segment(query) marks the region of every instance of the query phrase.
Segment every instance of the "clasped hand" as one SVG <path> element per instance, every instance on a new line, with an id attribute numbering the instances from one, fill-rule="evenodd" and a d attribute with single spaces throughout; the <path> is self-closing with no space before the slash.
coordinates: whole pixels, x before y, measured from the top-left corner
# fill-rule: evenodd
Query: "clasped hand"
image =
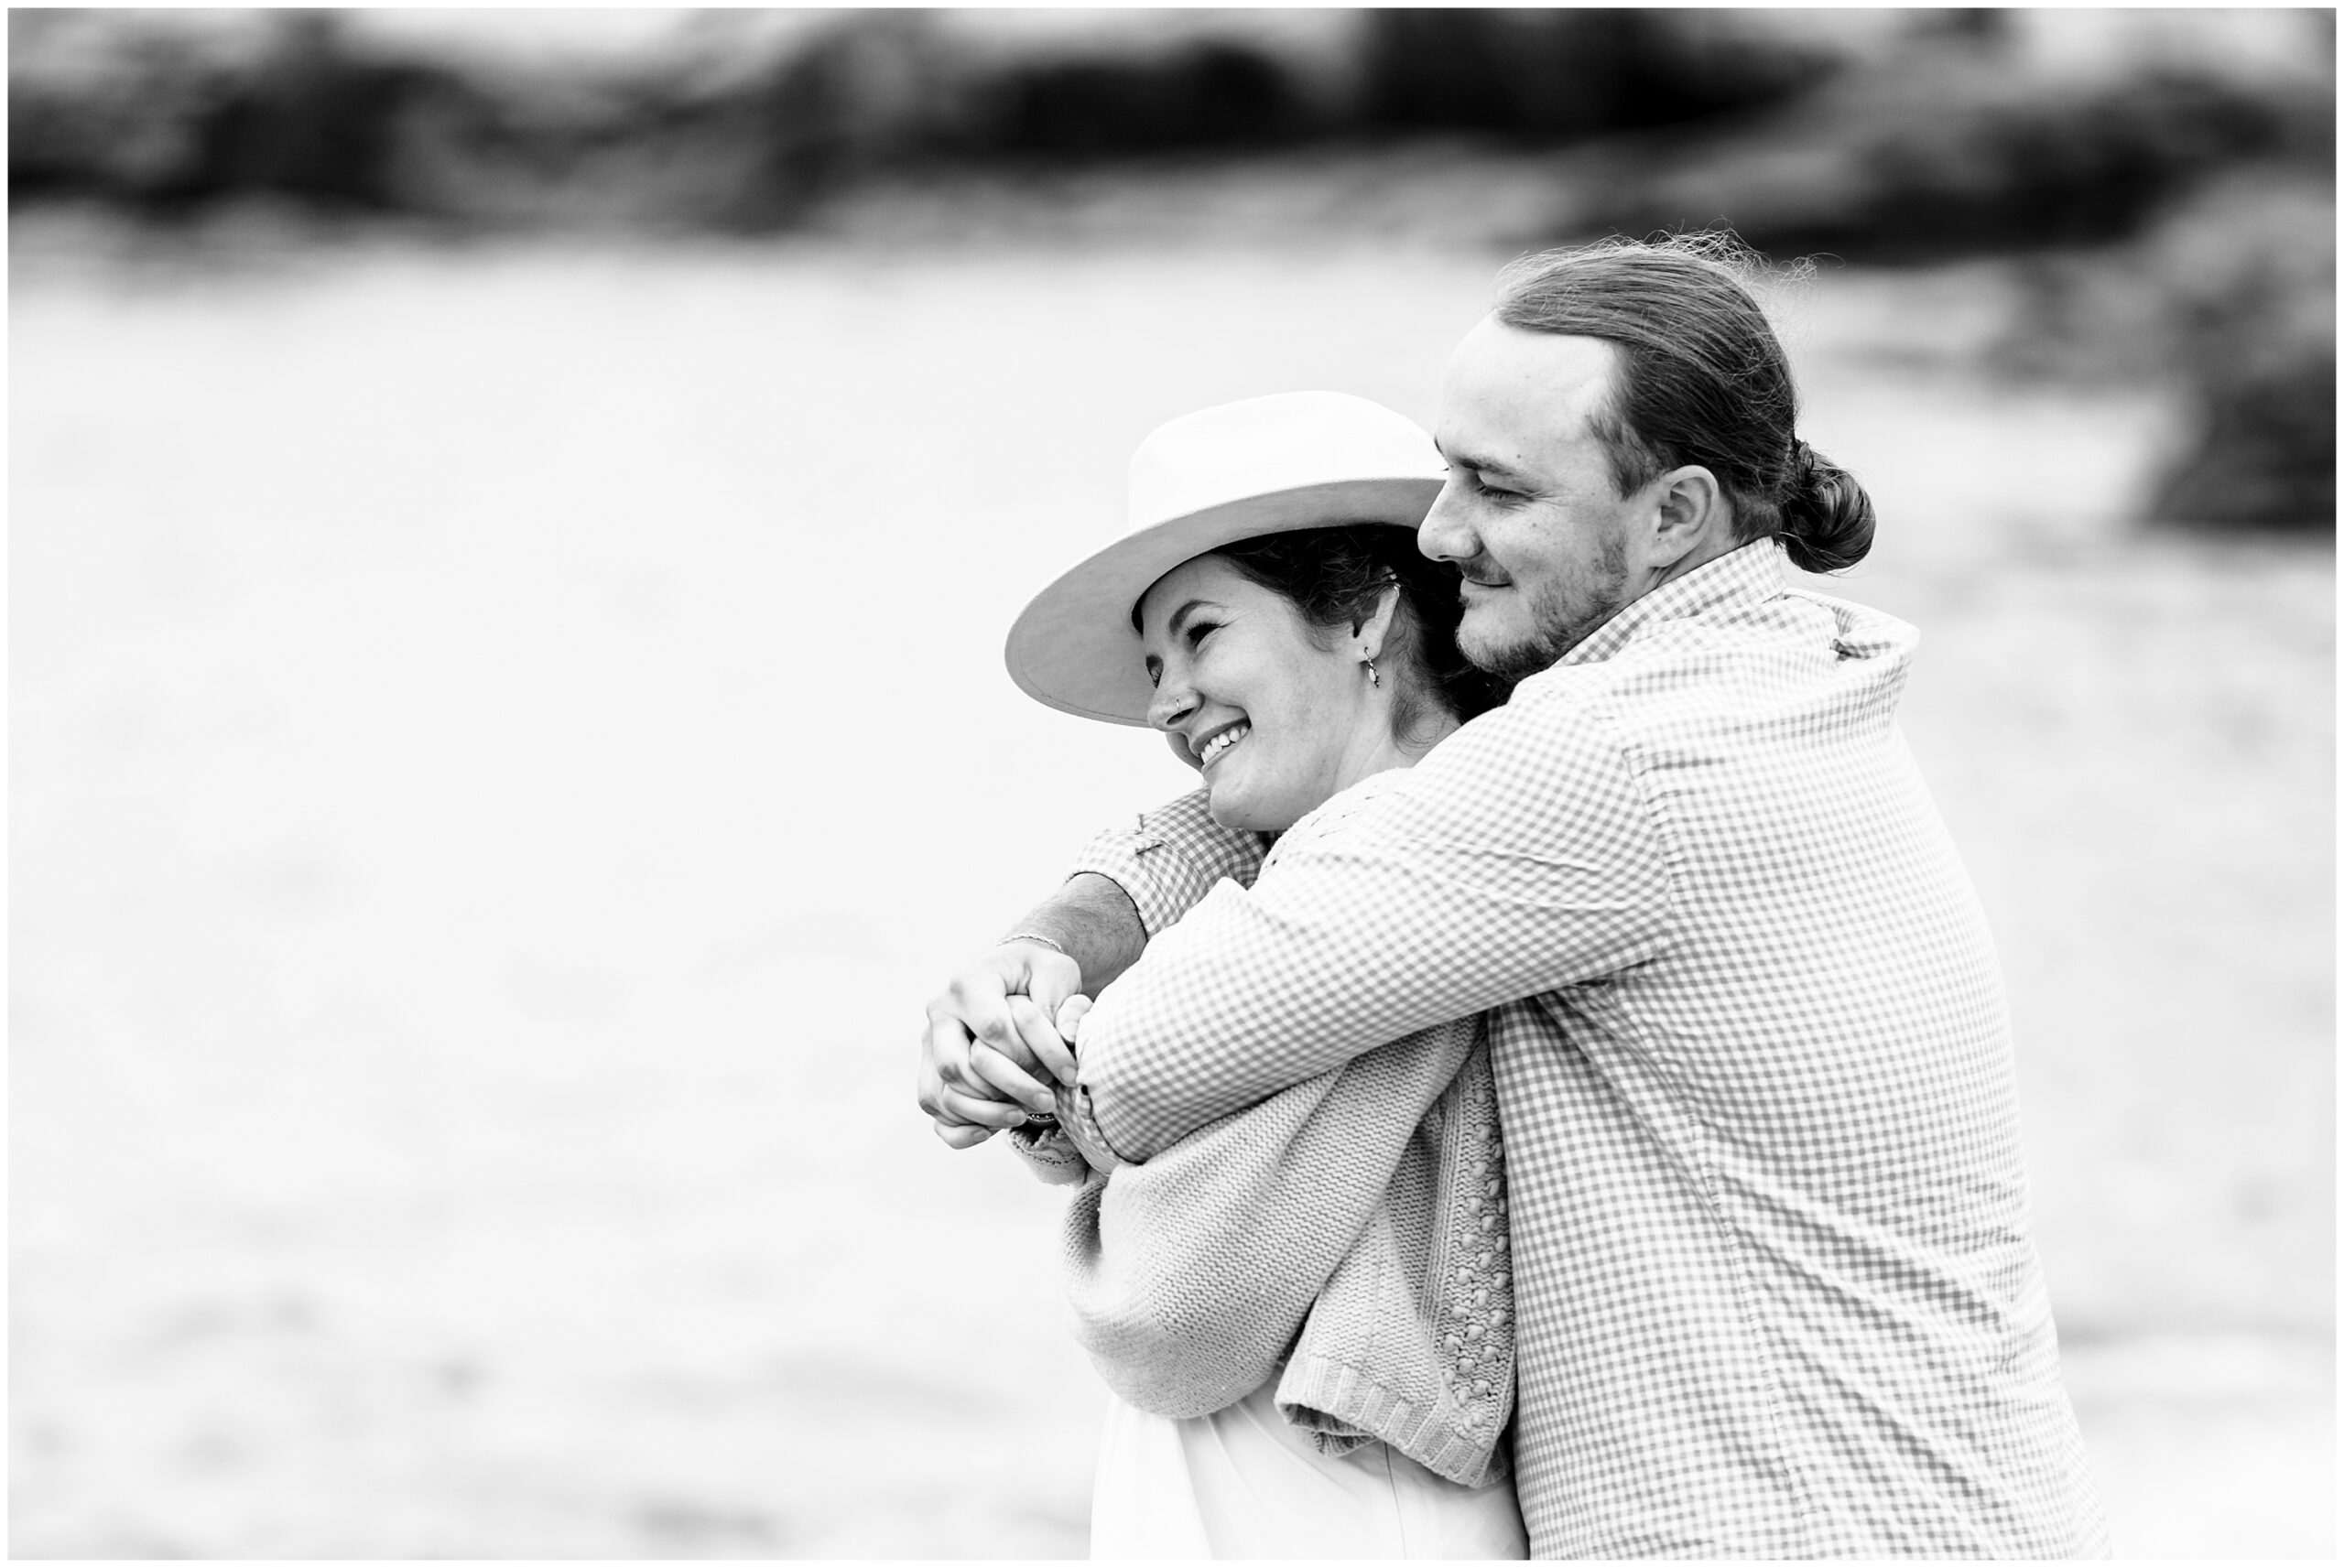
<path id="1" fill-rule="evenodd" d="M 1074 1084 L 1076 1058 L 1072 1044 L 1091 1000 L 1080 994 L 1081 970 L 1074 959 L 1037 942 L 1008 941 L 986 951 L 960 968 L 926 1008 L 928 1022 L 917 1078 L 917 1102 L 944 1142 L 954 1148 L 972 1147 L 1000 1130 L 1056 1111 L 1054 1086 Z"/>

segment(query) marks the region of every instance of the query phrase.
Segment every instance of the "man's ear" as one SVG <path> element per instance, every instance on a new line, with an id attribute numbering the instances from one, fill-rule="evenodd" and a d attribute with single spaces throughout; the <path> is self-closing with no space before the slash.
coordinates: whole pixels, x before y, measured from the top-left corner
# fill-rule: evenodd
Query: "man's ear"
<path id="1" fill-rule="evenodd" d="M 1690 465 L 1672 470 L 1655 481 L 1652 568 L 1665 572 L 1706 544 L 1726 537 L 1731 531 L 1731 508 L 1714 474 L 1704 466 Z"/>

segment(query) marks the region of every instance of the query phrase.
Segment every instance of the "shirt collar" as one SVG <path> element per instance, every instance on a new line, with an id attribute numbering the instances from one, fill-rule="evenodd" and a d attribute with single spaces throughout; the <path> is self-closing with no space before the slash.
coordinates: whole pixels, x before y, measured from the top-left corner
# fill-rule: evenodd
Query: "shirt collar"
<path id="1" fill-rule="evenodd" d="M 1629 604 L 1558 659 L 1556 667 L 1604 661 L 1619 653 L 1645 628 L 1662 621 L 1689 619 L 1725 605 L 1763 602 L 1785 592 L 1787 568 L 1784 550 L 1772 538 L 1750 542 L 1656 588 Z"/>

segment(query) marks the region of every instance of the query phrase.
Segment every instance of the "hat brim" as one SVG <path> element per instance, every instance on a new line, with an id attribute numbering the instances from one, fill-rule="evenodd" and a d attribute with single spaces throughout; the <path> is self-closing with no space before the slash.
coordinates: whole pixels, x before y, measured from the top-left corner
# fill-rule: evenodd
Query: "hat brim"
<path id="1" fill-rule="evenodd" d="M 1417 528 L 1442 488 L 1443 480 L 1421 475 L 1328 481 L 1250 496 L 1165 521 L 1132 534 L 1080 563 L 1047 586 L 1021 612 L 1009 632 L 1004 654 L 1009 673 L 1020 689 L 1045 705 L 1080 717 L 1142 727 L 1154 694 L 1143 665 L 1142 643 L 1131 619 L 1136 602 L 1159 578 L 1189 559 L 1237 541 L 1274 533 L 1360 523 Z"/>

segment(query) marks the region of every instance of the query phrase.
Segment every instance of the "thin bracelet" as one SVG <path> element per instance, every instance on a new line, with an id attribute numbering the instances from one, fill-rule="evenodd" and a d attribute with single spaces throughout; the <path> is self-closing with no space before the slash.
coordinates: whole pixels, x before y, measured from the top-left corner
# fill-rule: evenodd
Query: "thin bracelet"
<path id="1" fill-rule="evenodd" d="M 1063 956 L 1071 957 L 1060 944 L 1046 936 L 1027 931 L 1018 931 L 1001 938 L 997 945 L 1004 945 L 1015 941 L 1029 941 L 1047 946 Z"/>

